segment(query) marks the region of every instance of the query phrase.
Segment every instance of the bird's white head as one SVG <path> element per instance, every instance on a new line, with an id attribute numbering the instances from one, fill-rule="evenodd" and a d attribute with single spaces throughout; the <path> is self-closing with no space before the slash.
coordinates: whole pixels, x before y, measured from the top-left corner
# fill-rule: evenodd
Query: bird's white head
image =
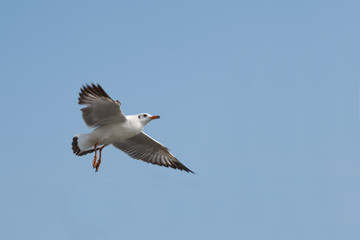
<path id="1" fill-rule="evenodd" d="M 157 119 L 161 118 L 160 117 L 159 115 L 151 115 L 147 113 L 140 113 L 142 114 L 138 114 L 137 116 L 141 124 L 144 126 L 152 120 Z"/>

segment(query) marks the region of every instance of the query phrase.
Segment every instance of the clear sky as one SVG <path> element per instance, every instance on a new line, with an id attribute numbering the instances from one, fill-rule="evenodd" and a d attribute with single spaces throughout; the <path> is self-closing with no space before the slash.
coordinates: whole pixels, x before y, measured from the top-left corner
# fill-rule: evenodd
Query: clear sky
<path id="1" fill-rule="evenodd" d="M 1 150 L 0 196 L 0 233 L 2 239 L 208 239 L 278 239 L 360 239 L 360 116 L 359 112 L 360 50 L 360 1 L 0 1 Z M 80 85 L 91 82 L 100 83 L 110 96 L 120 100 L 124 114 L 148 113 L 161 115 L 161 119 L 146 125 L 145 132 L 167 146 L 177 158 L 197 174 L 192 174 L 156 166 L 132 159 L 122 152 L 112 147 L 105 148 L 99 173 L 95 173 L 91 166 L 93 155 L 78 157 L 71 152 L 71 139 L 75 134 L 89 132 L 82 118 L 77 99 Z"/>

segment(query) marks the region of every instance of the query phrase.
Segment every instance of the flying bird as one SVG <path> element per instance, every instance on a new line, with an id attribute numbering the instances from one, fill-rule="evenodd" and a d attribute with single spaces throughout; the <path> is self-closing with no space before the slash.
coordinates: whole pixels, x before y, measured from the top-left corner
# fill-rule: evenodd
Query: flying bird
<path id="1" fill-rule="evenodd" d="M 93 168 L 97 172 L 101 163 L 101 154 L 104 147 L 111 145 L 123 151 L 132 158 L 142 160 L 149 163 L 181 170 L 194 173 L 185 166 L 171 154 L 167 148 L 160 143 L 149 136 L 142 131 L 146 124 L 155 119 L 159 119 L 161 116 L 144 113 L 133 115 L 124 115 L 120 108 L 121 103 L 118 100 L 114 101 L 103 89 L 98 83 L 97 85 L 93 84 L 83 86 L 80 90 L 78 101 L 79 105 L 86 105 L 86 107 L 81 109 L 83 119 L 88 127 L 94 129 L 89 134 L 78 134 L 73 137 L 72 144 L 72 150 L 75 155 L 80 156 L 95 152 L 94 158 L 92 164 Z M 99 151 L 99 159 L 96 152 Z"/>

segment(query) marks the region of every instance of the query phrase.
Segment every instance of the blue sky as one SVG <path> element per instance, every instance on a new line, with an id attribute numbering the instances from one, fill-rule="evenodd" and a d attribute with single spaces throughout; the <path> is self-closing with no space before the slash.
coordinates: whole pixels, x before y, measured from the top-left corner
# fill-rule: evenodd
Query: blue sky
<path id="1" fill-rule="evenodd" d="M 0 6 L 1 121 L 2 169 L 0 176 L 0 231 L 3 239 L 286 239 L 358 239 L 360 232 L 360 176 L 359 145 L 360 121 L 359 108 L 360 4 L 355 1 L 61 1 L 1 1 Z M 76 157 L 71 150 L 71 140 L 74 134 L 89 132 L 82 119 L 77 97 L 81 85 L 90 82 L 100 83 L 110 96 L 120 100 L 124 114 L 146 112 L 160 115 L 161 119 L 147 125 L 144 131 L 171 149 L 172 153 L 197 174 L 191 174 L 155 166 L 131 159 L 127 155 L 112 147 L 104 148 L 100 171 L 95 174 L 91 166 L 92 156 Z"/>

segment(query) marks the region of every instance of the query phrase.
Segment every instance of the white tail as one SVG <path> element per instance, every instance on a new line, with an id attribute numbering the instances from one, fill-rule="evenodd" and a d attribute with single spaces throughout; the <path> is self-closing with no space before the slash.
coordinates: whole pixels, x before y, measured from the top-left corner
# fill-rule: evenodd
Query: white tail
<path id="1" fill-rule="evenodd" d="M 92 147 L 88 140 L 89 136 L 89 134 L 78 134 L 74 136 L 72 143 L 72 147 L 73 153 L 79 156 L 85 155 L 89 153 L 94 152 L 93 145 Z"/>

